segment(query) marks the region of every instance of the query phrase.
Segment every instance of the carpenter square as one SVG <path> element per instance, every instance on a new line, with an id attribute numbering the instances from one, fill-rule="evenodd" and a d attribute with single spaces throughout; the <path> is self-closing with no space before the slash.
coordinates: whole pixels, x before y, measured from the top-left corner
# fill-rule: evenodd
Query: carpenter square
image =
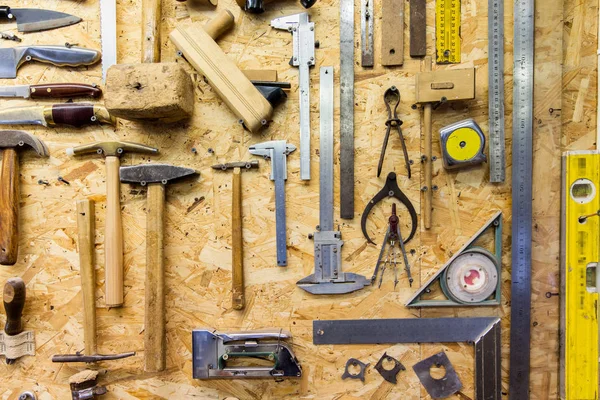
<path id="1" fill-rule="evenodd" d="M 514 0 L 514 23 L 513 106 L 512 173 L 512 233 L 511 310 L 510 341 L 509 395 L 511 399 L 529 399 L 531 304 L 531 257 L 532 235 L 532 157 L 533 101 L 534 91 L 533 87 L 534 47 L 534 2 L 529 0 Z"/>
<path id="2" fill-rule="evenodd" d="M 290 65 L 299 68 L 300 123 L 300 175 L 302 180 L 310 180 L 311 176 L 310 169 L 310 137 L 311 133 L 310 124 L 310 67 L 315 65 L 315 49 L 314 22 L 309 22 L 309 14 L 305 12 L 284 17 L 276 18 L 271 21 L 271 26 L 276 29 L 286 30 L 292 33 L 293 37 L 293 55 L 290 61 Z"/>
<path id="3" fill-rule="evenodd" d="M 34 32 L 48 30 L 67 26 L 75 24 L 81 21 L 81 18 L 64 13 L 50 10 L 27 8 L 18 9 L 5 6 L 0 6 L 0 20 L 14 21 L 16 18 L 18 32 Z"/>
<path id="4" fill-rule="evenodd" d="M 489 156 L 490 182 L 495 183 L 500 183 L 505 181 L 505 162 L 504 99 L 504 0 L 488 0 L 488 92 L 489 114 Z"/>
<path id="5" fill-rule="evenodd" d="M 354 214 L 354 0 L 340 0 L 340 216 L 344 219 L 354 219 Z"/>
<path id="6" fill-rule="evenodd" d="M 334 174 L 333 161 L 333 146 L 334 78 L 333 67 L 321 67 L 320 72 L 320 205 L 320 224 L 313 236 L 314 240 L 314 258 L 315 272 L 311 275 L 298 281 L 297 285 L 302 289 L 313 294 L 342 294 L 357 291 L 370 284 L 364 276 L 352 273 L 342 273 L 341 249 L 343 245 L 341 238 L 341 231 L 333 231 L 333 178 Z"/>
<path id="7" fill-rule="evenodd" d="M 286 231 L 285 182 L 287 178 L 287 156 L 297 149 L 293 144 L 287 144 L 284 139 L 279 141 L 270 141 L 261 143 L 249 147 L 250 153 L 271 160 L 271 168 L 270 179 L 275 182 L 276 230 L 277 266 L 287 266 Z"/>
<path id="8" fill-rule="evenodd" d="M 477 317 L 475 318 L 426 318 L 392 319 L 334 320 L 313 320 L 313 343 L 317 345 L 348 344 L 386 344 L 409 343 L 440 343 L 463 342 L 473 344 L 475 348 L 475 400 L 501 400 L 501 328 L 500 319 L 496 317 Z"/>

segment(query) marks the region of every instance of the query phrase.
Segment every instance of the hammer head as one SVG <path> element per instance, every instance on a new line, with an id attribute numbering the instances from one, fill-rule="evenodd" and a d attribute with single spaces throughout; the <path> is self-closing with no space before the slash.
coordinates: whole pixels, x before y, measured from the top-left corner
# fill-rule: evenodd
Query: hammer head
<path id="1" fill-rule="evenodd" d="M 167 164 L 140 164 L 140 165 L 120 167 L 120 180 L 124 183 L 137 183 L 143 186 L 153 183 L 160 183 L 165 185 L 174 180 L 198 174 L 194 169 L 175 166 Z"/>
<path id="2" fill-rule="evenodd" d="M 0 131 L 0 148 L 13 148 L 29 146 L 40 156 L 45 157 L 49 157 L 49 152 L 45 144 L 39 139 L 33 135 L 25 131 L 11 130 Z"/>
<path id="3" fill-rule="evenodd" d="M 105 156 L 114 156 L 119 157 L 125 152 L 133 152 L 149 154 L 154 154 L 158 153 L 158 149 L 138 143 L 122 141 L 107 141 L 105 142 L 96 142 L 67 149 L 66 151 L 68 155 L 78 155 L 94 153 L 94 152 Z"/>

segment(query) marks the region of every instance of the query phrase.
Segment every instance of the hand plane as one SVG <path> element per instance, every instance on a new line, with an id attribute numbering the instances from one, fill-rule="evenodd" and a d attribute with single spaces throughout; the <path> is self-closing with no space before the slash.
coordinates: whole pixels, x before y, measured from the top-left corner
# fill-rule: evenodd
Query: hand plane
<path id="1" fill-rule="evenodd" d="M 301 377 L 303 371 L 288 342 L 291 338 L 291 332 L 279 329 L 272 329 L 223 333 L 208 329 L 197 329 L 192 332 L 193 358 L 193 379 L 261 378 Z M 237 362 L 235 367 L 227 365 L 228 361 L 235 359 L 256 359 L 256 364 L 245 363 L 242 367 Z M 266 366 L 264 361 L 273 363 Z"/>

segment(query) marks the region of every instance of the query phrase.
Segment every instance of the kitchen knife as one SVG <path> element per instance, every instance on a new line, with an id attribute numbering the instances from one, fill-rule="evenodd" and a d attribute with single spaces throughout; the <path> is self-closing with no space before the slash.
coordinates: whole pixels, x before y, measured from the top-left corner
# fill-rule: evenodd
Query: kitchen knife
<path id="1" fill-rule="evenodd" d="M 108 111 L 104 106 L 87 103 L 64 103 L 47 106 L 31 106 L 4 108 L 0 108 L 0 124 L 5 125 L 41 125 L 45 126 L 66 125 L 77 127 L 98 123 L 115 124 L 115 118 L 110 115 Z"/>
<path id="2" fill-rule="evenodd" d="M 82 84 L 76 83 L 51 83 L 47 84 L 27 85 L 4 86 L 0 86 L 0 97 L 17 97 L 37 99 L 46 98 L 60 98 L 81 97 L 86 96 L 94 98 L 99 98 L 102 92 L 100 88 L 95 85 Z"/>
<path id="3" fill-rule="evenodd" d="M 92 65 L 100 60 L 101 56 L 99 51 L 77 47 L 52 46 L 18 46 L 16 47 L 0 49 L 0 78 L 16 78 L 17 70 L 24 62 L 33 61 L 48 63 L 58 66 L 79 66 Z"/>
<path id="4" fill-rule="evenodd" d="M 30 8 L 14 9 L 7 6 L 0 6 L 0 20 L 17 21 L 17 28 L 19 32 L 32 32 L 41 31 L 58 28 L 75 24 L 81 21 L 81 18 L 64 13 L 50 10 L 36 9 Z"/>

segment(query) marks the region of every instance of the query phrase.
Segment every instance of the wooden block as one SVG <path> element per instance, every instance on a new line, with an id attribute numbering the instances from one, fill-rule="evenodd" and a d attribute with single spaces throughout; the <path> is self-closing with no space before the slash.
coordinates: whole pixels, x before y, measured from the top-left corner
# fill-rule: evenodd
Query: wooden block
<path id="1" fill-rule="evenodd" d="M 273 110 L 272 106 L 260 93 L 245 75 L 240 70 L 231 58 L 226 55 L 205 29 L 197 23 L 189 27 L 179 26 L 170 33 L 170 39 L 183 54 L 188 62 L 205 77 L 213 88 L 250 132 L 257 132 L 266 125 L 271 117 Z"/>
<path id="2" fill-rule="evenodd" d="M 439 102 L 444 98 L 448 101 L 473 99 L 475 96 L 475 68 L 470 68 L 466 69 L 446 70 L 420 73 L 416 75 L 416 103 Z"/>
<path id="3" fill-rule="evenodd" d="M 277 82 L 278 76 L 277 70 L 243 70 L 242 72 L 249 80 L 254 81 L 273 82 Z"/>
<path id="4" fill-rule="evenodd" d="M 404 4 L 404 0 L 382 0 L 382 36 L 381 64 L 384 66 L 395 66 L 403 64 L 404 56 Z"/>
<path id="5" fill-rule="evenodd" d="M 107 75 L 105 97 L 105 104 L 111 115 L 128 120 L 160 120 L 164 122 L 172 122 L 187 118 L 192 115 L 194 106 L 194 92 L 192 80 L 182 67 L 175 63 L 146 63 L 142 64 L 118 64 L 109 68 Z"/>

